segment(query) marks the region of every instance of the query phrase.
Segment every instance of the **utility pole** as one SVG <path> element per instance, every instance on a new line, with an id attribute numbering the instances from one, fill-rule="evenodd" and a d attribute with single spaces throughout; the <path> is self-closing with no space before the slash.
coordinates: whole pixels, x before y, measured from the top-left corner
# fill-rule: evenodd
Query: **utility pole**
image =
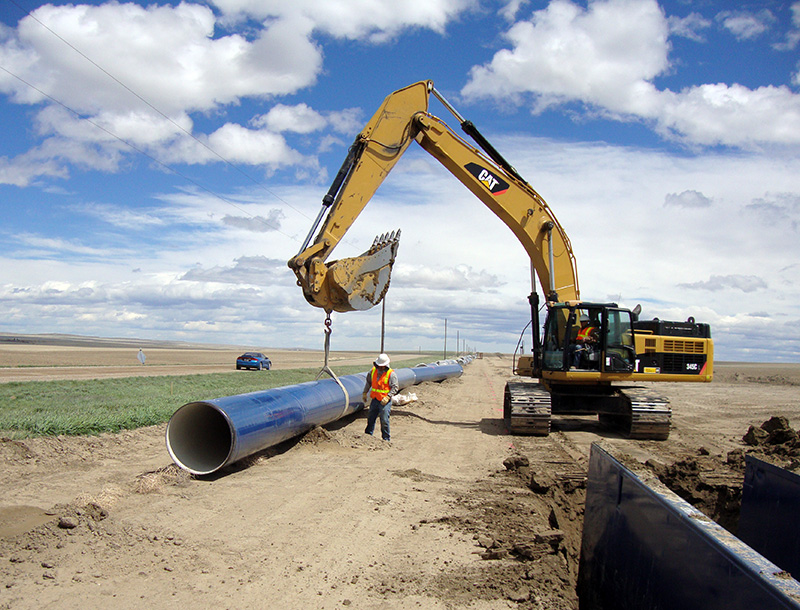
<path id="1" fill-rule="evenodd" d="M 384 296 L 382 303 L 381 328 L 381 332 L 380 353 L 385 353 L 384 345 L 385 327 L 385 311 L 386 297 Z"/>
<path id="2" fill-rule="evenodd" d="M 444 352 L 443 359 L 445 359 L 446 361 L 447 355 L 447 320 L 445 317 L 444 322 Z"/>

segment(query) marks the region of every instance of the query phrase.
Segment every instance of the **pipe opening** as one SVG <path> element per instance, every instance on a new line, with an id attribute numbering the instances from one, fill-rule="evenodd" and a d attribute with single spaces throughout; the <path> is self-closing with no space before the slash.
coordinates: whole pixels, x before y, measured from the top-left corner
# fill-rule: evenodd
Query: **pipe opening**
<path id="1" fill-rule="evenodd" d="M 172 459 L 180 466 L 193 474 L 199 475 L 210 474 L 223 466 L 233 451 L 234 435 L 230 425 L 224 414 L 211 404 L 199 402 L 186 404 L 175 412 L 168 423 L 166 434 L 166 444 Z"/>

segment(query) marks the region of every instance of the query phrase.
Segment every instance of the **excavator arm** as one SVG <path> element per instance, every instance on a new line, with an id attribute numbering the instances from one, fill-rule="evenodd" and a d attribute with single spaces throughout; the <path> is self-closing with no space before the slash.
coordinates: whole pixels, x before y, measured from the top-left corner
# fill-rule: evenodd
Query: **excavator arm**
<path id="1" fill-rule="evenodd" d="M 575 260 L 569 240 L 547 204 L 492 147 L 470 122 L 464 120 L 434 88 L 431 81 L 421 81 L 389 95 L 355 140 L 343 165 L 323 201 L 323 206 L 299 253 L 288 262 L 308 302 L 329 312 L 363 310 L 378 304 L 386 293 L 399 242 L 399 232 L 377 237 L 371 248 L 358 257 L 326 262 L 330 254 L 354 222 L 411 142 L 415 141 L 442 164 L 511 229 L 526 251 L 548 302 L 580 300 Z M 482 147 L 483 152 L 457 135 L 442 121 L 427 111 L 431 92 L 456 116 L 462 127 Z"/>

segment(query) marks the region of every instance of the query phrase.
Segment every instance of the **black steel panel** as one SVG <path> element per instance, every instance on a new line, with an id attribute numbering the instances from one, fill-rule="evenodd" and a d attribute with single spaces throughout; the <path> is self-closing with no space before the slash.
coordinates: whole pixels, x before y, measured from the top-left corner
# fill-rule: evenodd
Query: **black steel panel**
<path id="1" fill-rule="evenodd" d="M 800 477 L 796 474 L 748 455 L 746 459 L 746 468 L 741 509 L 738 530 L 738 537 L 778 566 L 796 576 L 800 576 Z"/>
<path id="2" fill-rule="evenodd" d="M 691 374 L 698 375 L 702 372 L 707 360 L 707 356 L 703 354 L 669 353 L 646 352 L 637 354 L 638 366 L 637 372 L 643 373 L 646 368 L 658 368 L 662 374 Z"/>
<path id="3" fill-rule="evenodd" d="M 645 481 L 595 444 L 591 452 L 578 587 L 581 610 L 743 610 L 800 609 L 800 584 L 780 574 L 781 570 L 655 480 Z"/>
<path id="4" fill-rule="evenodd" d="M 667 321 L 662 320 L 655 319 L 647 321 L 638 320 L 634 322 L 634 330 L 643 330 L 652 332 L 655 335 L 684 337 L 705 338 L 711 338 L 710 326 L 705 323 Z"/>

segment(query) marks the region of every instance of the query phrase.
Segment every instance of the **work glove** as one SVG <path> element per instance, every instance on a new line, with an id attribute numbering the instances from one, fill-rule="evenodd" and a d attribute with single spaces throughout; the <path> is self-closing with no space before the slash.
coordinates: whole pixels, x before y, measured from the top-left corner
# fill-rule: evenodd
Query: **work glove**
<path id="1" fill-rule="evenodd" d="M 362 401 L 365 405 L 368 404 L 368 394 L 364 393 L 362 396 Z"/>
<path id="2" fill-rule="evenodd" d="M 392 400 L 387 396 L 386 396 L 382 399 L 381 400 L 381 405 L 384 406 L 390 402 L 388 401 Z"/>

